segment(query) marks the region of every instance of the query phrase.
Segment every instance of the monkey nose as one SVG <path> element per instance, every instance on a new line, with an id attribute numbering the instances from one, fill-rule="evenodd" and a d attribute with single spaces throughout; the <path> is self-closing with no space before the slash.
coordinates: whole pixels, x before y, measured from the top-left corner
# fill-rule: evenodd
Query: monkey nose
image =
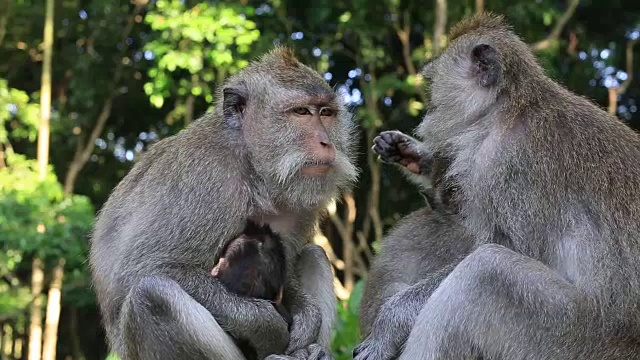
<path id="1" fill-rule="evenodd" d="M 331 163 L 335 160 L 335 149 L 333 145 L 329 142 L 326 142 L 320 141 L 320 146 L 319 146 L 317 151 L 318 153 L 318 157 L 322 162 Z"/>
<path id="2" fill-rule="evenodd" d="M 325 132 L 317 132 L 315 138 L 315 145 L 312 145 L 312 150 L 315 154 L 314 158 L 316 158 L 320 161 L 326 163 L 332 163 L 335 159 L 335 149 L 327 133 Z"/>

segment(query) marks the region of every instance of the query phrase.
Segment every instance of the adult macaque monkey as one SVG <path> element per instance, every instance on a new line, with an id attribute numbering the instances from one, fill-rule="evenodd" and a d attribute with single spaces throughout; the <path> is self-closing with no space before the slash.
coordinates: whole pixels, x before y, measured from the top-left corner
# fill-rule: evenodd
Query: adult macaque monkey
<path id="1" fill-rule="evenodd" d="M 328 202 L 355 181 L 358 169 L 353 165 L 354 127 L 351 116 L 337 95 L 318 74 L 298 61 L 290 49 L 279 47 L 230 78 L 218 91 L 216 109 L 180 132 L 153 145 L 116 188 L 99 214 L 92 239 L 90 259 L 93 279 L 111 348 L 124 359 L 243 359 L 231 337 L 245 341 L 256 350 L 258 357 L 307 359 L 330 358 L 328 347 L 336 305 L 330 265 L 324 251 L 310 242 L 320 212 Z M 227 242 L 238 237 L 248 220 L 268 225 L 283 238 L 287 260 L 287 277 L 283 300 L 294 319 L 291 328 L 268 300 L 241 297 L 229 292 L 211 273 Z"/>
<path id="2" fill-rule="evenodd" d="M 447 174 L 460 186 L 456 198 L 464 228 L 473 235 L 477 244 L 473 252 L 458 264 L 430 296 L 420 312 L 403 349 L 387 350 L 375 348 L 375 342 L 361 352 L 370 354 L 369 359 L 389 359 L 378 354 L 401 354 L 399 359 L 459 359 L 480 355 L 487 359 L 640 359 L 640 221 L 640 138 L 632 130 L 591 102 L 572 93 L 547 77 L 528 46 L 518 38 L 499 16 L 483 14 L 464 20 L 452 30 L 450 46 L 423 70 L 431 85 L 431 107 L 417 131 L 432 153 L 446 152 L 452 161 Z"/>

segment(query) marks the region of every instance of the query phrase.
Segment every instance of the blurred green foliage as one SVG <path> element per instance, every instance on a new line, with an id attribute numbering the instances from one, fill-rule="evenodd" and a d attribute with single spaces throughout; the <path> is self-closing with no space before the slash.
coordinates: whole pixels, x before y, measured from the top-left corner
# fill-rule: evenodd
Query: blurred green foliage
<path id="1" fill-rule="evenodd" d="M 154 107 L 162 108 L 165 99 L 173 94 L 180 96 L 191 95 L 204 98 L 208 103 L 213 102 L 215 85 L 227 76 L 236 72 L 247 65 L 252 45 L 260 37 L 260 32 L 253 21 L 246 19 L 254 13 L 253 7 L 236 4 L 218 4 L 200 3 L 187 10 L 184 0 L 158 0 L 154 8 L 146 15 L 145 20 L 154 32 L 154 38 L 145 45 L 144 49 L 153 53 L 156 61 L 147 73 L 152 80 L 144 84 L 144 89 Z"/>
<path id="2" fill-rule="evenodd" d="M 348 300 L 338 306 L 337 313 L 338 315 L 334 330 L 331 349 L 336 359 L 337 360 L 345 360 L 352 359 L 353 355 L 353 349 L 358 343 L 360 339 L 359 328 L 359 311 L 364 285 L 364 279 L 357 282 Z"/>
<path id="3" fill-rule="evenodd" d="M 32 300 L 28 284 L 18 278 L 15 274 L 25 259 L 31 259 L 34 255 L 52 261 L 59 257 L 69 258 L 68 268 L 77 271 L 82 268 L 83 284 L 88 284 L 86 272 L 83 268 L 87 249 L 86 235 L 90 231 L 94 216 L 94 208 L 88 196 L 78 195 L 64 196 L 62 186 L 50 166 L 44 179 L 39 179 L 37 161 L 14 152 L 9 140 L 24 139 L 31 142 L 35 141 L 39 110 L 39 104 L 30 103 L 30 98 L 25 92 L 7 87 L 7 81 L 0 79 L 0 130 L 0 144 L 4 150 L 0 170 L 0 255 L 0 278 L 5 278 L 7 282 L 0 282 L 0 319 L 7 314 L 13 314 L 25 308 Z"/>

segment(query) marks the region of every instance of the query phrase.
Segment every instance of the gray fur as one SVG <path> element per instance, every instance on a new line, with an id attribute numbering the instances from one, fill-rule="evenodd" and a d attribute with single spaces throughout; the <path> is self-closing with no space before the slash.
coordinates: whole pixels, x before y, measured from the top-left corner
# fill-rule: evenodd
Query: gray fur
<path id="1" fill-rule="evenodd" d="M 474 245 L 473 239 L 465 233 L 456 214 L 446 210 L 444 205 L 440 204 L 433 210 L 426 208 L 415 211 L 399 221 L 383 240 L 380 251 L 374 260 L 368 275 L 361 305 L 360 318 L 361 334 L 366 338 L 354 351 L 355 359 L 392 359 L 399 355 L 419 313 L 431 294 L 457 263 L 470 253 Z"/>
<path id="2" fill-rule="evenodd" d="M 425 67 L 424 73 L 431 86 L 431 108 L 416 131 L 433 154 L 445 154 L 452 161 L 445 176 L 459 187 L 456 195 L 461 223 L 475 241 L 474 251 L 458 264 L 431 294 L 418 315 L 400 356 L 400 360 L 465 359 L 479 355 L 487 359 L 640 359 L 640 224 L 636 218 L 640 211 L 640 137 L 628 127 L 585 98 L 575 95 L 545 75 L 528 46 L 517 37 L 499 16 L 480 14 L 463 21 L 453 29 L 449 48 Z M 399 329 L 386 326 L 381 332 L 395 333 Z M 386 356 L 368 357 L 379 359 L 391 358 Z"/>
<path id="3" fill-rule="evenodd" d="M 154 359 L 161 354 L 164 359 L 237 359 L 237 350 L 224 341 L 213 343 L 208 339 L 227 337 L 220 328 L 235 338 L 248 340 L 262 358 L 270 354 L 283 354 L 288 344 L 315 350 L 317 341 L 325 343 L 326 319 L 333 319 L 335 308 L 329 310 L 329 301 L 305 294 L 306 289 L 325 293 L 322 298 L 334 297 L 332 284 L 327 275 L 318 273 L 315 279 L 301 271 L 307 268 L 324 268 L 327 264 L 313 264 L 313 257 L 305 256 L 302 265 L 297 260 L 304 247 L 312 241 L 315 226 L 320 213 L 328 202 L 352 185 L 358 173 L 353 163 L 355 136 L 351 115 L 319 74 L 298 62 L 291 51 L 285 48 L 277 48 L 227 80 L 218 91 L 216 109 L 176 135 L 164 139 L 152 146 L 115 189 L 99 213 L 92 237 L 90 259 L 93 281 L 111 348 L 124 359 Z M 229 292 L 210 274 L 225 244 L 241 232 L 247 219 L 271 226 L 284 240 L 289 278 L 284 301 L 293 308 L 294 323 L 290 334 L 283 319 L 268 301 L 238 297 Z M 292 158 L 300 161 L 309 132 L 289 121 L 286 109 L 293 105 L 306 105 L 310 98 L 325 98 L 337 109 L 338 117 L 325 127 L 336 153 L 334 171 L 321 178 L 300 176 L 292 170 L 282 175 L 280 166 Z M 313 160 L 313 155 L 306 155 L 305 161 Z M 212 317 L 204 316 L 203 307 Z M 191 306 L 195 301 L 203 308 Z M 204 320 L 193 324 L 195 318 Z"/>

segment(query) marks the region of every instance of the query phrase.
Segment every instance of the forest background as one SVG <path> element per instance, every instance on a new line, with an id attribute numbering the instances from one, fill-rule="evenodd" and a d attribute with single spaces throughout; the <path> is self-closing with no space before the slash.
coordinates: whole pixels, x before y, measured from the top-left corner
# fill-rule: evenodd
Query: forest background
<path id="1" fill-rule="evenodd" d="M 276 44 L 290 45 L 302 61 L 319 71 L 342 95 L 356 113 L 359 126 L 361 180 L 355 189 L 330 208 L 315 241 L 326 249 L 336 271 L 335 288 L 341 302 L 332 348 L 337 359 L 348 359 L 358 339 L 357 311 L 364 277 L 381 237 L 404 215 L 422 205 L 422 199 L 394 168 L 381 164 L 369 150 L 373 137 L 382 130 L 398 129 L 409 133 L 418 123 L 425 107 L 419 68 L 446 44 L 449 27 L 464 16 L 486 9 L 504 15 L 532 47 L 551 76 L 574 91 L 588 97 L 636 129 L 640 124 L 636 99 L 640 94 L 640 82 L 633 79 L 640 35 L 640 2 L 636 0 L 435 0 L 427 1 L 407 0 L 207 1 L 185 0 L 0 0 L 0 359 L 104 359 L 109 356 L 87 270 L 88 237 L 96 213 L 114 187 L 149 145 L 182 129 L 212 108 L 215 86 Z"/>

